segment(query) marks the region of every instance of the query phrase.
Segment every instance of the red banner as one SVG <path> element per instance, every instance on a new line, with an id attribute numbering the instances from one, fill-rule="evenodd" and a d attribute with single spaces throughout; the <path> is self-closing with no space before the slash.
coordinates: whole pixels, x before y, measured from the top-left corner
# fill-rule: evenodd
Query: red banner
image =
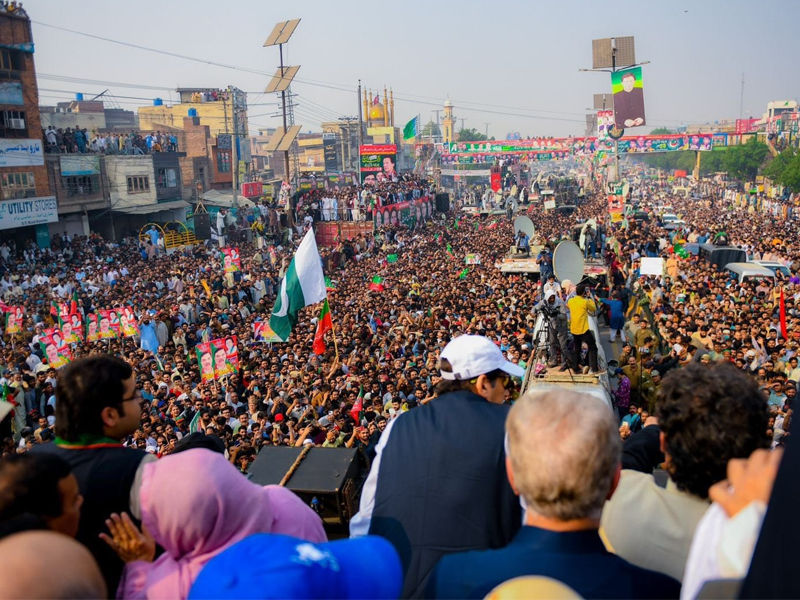
<path id="1" fill-rule="evenodd" d="M 490 185 L 492 190 L 496 192 L 500 191 L 501 187 L 501 173 L 491 173 L 490 178 Z"/>

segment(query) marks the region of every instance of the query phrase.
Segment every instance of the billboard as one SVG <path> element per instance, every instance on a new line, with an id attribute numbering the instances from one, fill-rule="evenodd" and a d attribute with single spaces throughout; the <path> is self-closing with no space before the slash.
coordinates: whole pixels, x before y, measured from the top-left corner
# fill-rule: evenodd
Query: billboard
<path id="1" fill-rule="evenodd" d="M 0 201 L 0 230 L 56 222 L 58 221 L 58 206 L 55 196 L 15 200 Z"/>
<path id="2" fill-rule="evenodd" d="M 336 139 L 327 139 L 323 138 L 323 151 L 325 170 L 327 172 L 335 172 L 337 169 Z"/>
<path id="3" fill-rule="evenodd" d="M 40 166 L 44 165 L 44 154 L 41 140 L 29 139 L 0 139 L 0 167 L 21 167 Z"/>
<path id="4" fill-rule="evenodd" d="M 708 151 L 712 150 L 712 134 L 698 134 L 689 136 L 688 146 L 689 150 L 698 151 Z"/>
<path id="5" fill-rule="evenodd" d="M 71 154 L 69 155 L 64 155 L 60 157 L 60 167 L 62 176 L 88 176 L 100 174 L 100 157 L 83 154 Z"/>
<path id="6" fill-rule="evenodd" d="M 263 182 L 243 182 L 241 185 L 241 191 L 243 196 L 247 198 L 254 198 L 258 197 L 262 195 L 263 187 Z"/>
<path id="7" fill-rule="evenodd" d="M 614 124 L 614 110 L 601 110 L 597 112 L 597 125 L 598 139 L 602 141 L 608 139 L 608 133 Z"/>
<path id="8" fill-rule="evenodd" d="M 618 71 L 611 73 L 615 123 L 619 128 L 625 129 L 646 125 L 642 78 L 642 70 L 640 66 Z"/>
<path id="9" fill-rule="evenodd" d="M 397 163 L 397 147 L 393 144 L 388 144 L 384 145 L 364 145 L 360 146 L 360 162 L 361 184 L 374 184 L 386 180 L 390 180 L 397 175 L 396 167 Z"/>
<path id="10" fill-rule="evenodd" d="M 379 208 L 374 211 L 374 217 L 375 227 L 379 228 L 386 225 L 404 225 L 410 229 L 414 229 L 430 219 L 433 214 L 435 207 L 433 200 L 429 196 L 411 201 L 407 201 Z"/>

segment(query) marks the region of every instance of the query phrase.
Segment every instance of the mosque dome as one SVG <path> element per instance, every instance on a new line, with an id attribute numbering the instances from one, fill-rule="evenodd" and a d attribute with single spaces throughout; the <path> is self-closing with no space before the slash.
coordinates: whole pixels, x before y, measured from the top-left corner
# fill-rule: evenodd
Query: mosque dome
<path id="1" fill-rule="evenodd" d="M 447 98 L 444 104 L 445 107 L 451 107 L 453 106 L 452 101 L 448 98 Z"/>
<path id="2" fill-rule="evenodd" d="M 369 109 L 369 119 L 372 120 L 382 121 L 384 118 L 384 106 L 379 102 L 374 102 Z"/>

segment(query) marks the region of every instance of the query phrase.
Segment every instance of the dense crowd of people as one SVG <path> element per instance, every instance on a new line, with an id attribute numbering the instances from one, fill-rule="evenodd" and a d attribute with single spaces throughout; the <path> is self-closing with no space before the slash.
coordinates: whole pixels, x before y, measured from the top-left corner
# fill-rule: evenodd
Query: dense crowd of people
<path id="1" fill-rule="evenodd" d="M 320 250 L 335 329 L 323 338 L 325 351 L 314 352 L 318 313 L 306 309 L 286 343 L 259 341 L 255 332 L 268 318 L 302 232 L 325 218 L 326 197 L 369 220 L 374 209 L 431 192 L 424 181 L 403 174 L 396 182 L 307 194 L 297 203 L 297 229 L 274 245 L 238 241 L 241 269 L 226 272 L 219 248 L 205 243 L 170 255 L 130 239 L 118 244 L 96 236 L 64 236 L 53 249 L 0 244 L 0 290 L 7 309 L 22 308 L 21 332 L 4 335 L 2 388 L 12 410 L 0 423 L 0 488 L 0 533 L 28 537 L 27 529 L 49 529 L 74 537 L 89 549 L 103 576 L 86 596 L 188 597 L 194 581 L 252 535 L 271 533 L 304 540 L 318 557 L 326 539 L 318 516 L 285 488 L 256 486 L 242 477 L 264 446 L 358 448 L 371 468 L 351 534 L 389 541 L 394 548 L 382 559 L 387 572 L 399 571 L 397 586 L 379 593 L 394 597 L 483 597 L 505 580 L 524 575 L 550 576 L 586 597 L 694 597 L 706 580 L 747 576 L 749 565 L 770 564 L 756 539 L 774 520 L 767 504 L 779 464 L 758 452 L 787 445 L 800 372 L 797 362 L 800 339 L 800 241 L 790 210 L 777 217 L 771 201 L 736 197 L 718 186 L 705 198 L 675 198 L 666 183 L 631 176 L 631 214 L 612 223 L 604 194 L 589 194 L 573 215 L 546 211 L 520 192 L 490 201 L 524 207 L 533 221 L 541 278 L 505 274 L 495 267 L 514 242 L 511 221 L 450 212 L 412 230 L 393 224 Z M 555 280 L 550 252 L 562 239 L 574 240 L 576 225 L 602 255 L 608 270 L 593 286 L 615 347 L 613 413 L 587 395 L 553 390 L 516 399 L 522 374 L 536 362 L 555 363 L 534 349 L 535 305 L 551 298 L 576 311 L 575 287 Z M 72 363 L 56 371 L 38 343 L 56 320 L 50 306 L 73 301 L 78 316 L 127 307 L 134 313 L 140 334 L 72 344 Z M 780 260 L 792 276 L 739 283 L 691 250 L 722 232 L 754 258 Z M 235 334 L 240 367 L 233 374 L 203 381 L 197 345 Z M 573 341 L 558 341 L 566 369 L 599 369 L 582 316 L 569 321 Z M 733 529 L 750 538 L 736 546 L 737 560 L 721 561 L 721 536 Z M 663 275 L 641 275 L 642 257 L 664 257 Z M 665 230 L 658 220 L 667 205 L 686 222 L 678 229 Z M 278 233 L 285 228 L 271 212 L 254 218 Z M 740 462 L 768 485 L 745 485 Z M 669 481 L 664 489 L 654 482 L 659 469 Z M 244 570 L 250 563 L 242 559 L 226 568 Z M 784 476 L 775 483 L 785 501 Z"/>
<path id="2" fill-rule="evenodd" d="M 42 131 L 46 153 L 75 153 L 82 154 L 89 153 L 115 155 L 142 155 L 157 152 L 178 152 L 178 139 L 175 133 L 157 131 L 146 133 L 132 131 L 126 134 L 113 132 L 109 133 L 96 131 L 90 132 L 85 128 L 75 127 L 57 128 L 49 125 L 46 130 Z"/>

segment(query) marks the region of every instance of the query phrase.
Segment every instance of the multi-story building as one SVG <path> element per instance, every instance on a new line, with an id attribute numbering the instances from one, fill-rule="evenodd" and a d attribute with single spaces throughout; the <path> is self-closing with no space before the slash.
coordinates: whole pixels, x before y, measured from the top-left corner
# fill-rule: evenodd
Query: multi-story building
<path id="1" fill-rule="evenodd" d="M 15 237 L 21 240 L 35 238 L 43 246 L 49 245 L 50 233 L 57 231 L 58 212 L 55 198 L 51 192 L 44 160 L 44 148 L 39 110 L 39 99 L 34 62 L 34 49 L 30 19 L 20 4 L 4 2 L 0 5 L 0 237 Z"/>

